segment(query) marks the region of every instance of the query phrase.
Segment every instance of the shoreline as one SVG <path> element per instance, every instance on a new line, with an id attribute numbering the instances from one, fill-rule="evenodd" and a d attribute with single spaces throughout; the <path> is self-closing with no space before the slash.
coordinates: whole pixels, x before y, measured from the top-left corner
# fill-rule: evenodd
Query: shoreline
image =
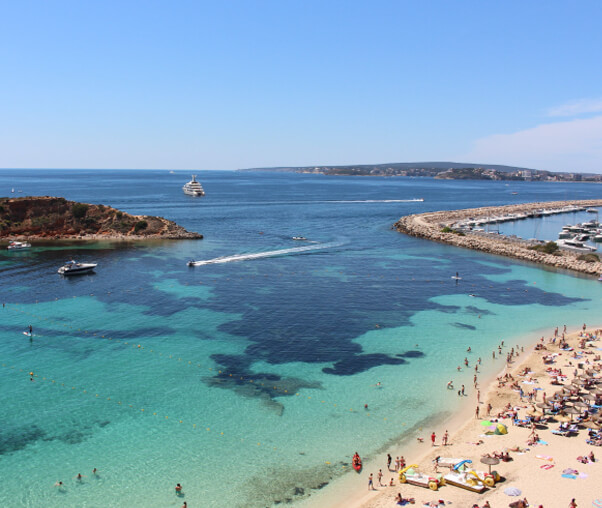
<path id="1" fill-rule="evenodd" d="M 465 234 L 444 230 L 444 228 L 451 228 L 457 221 L 470 218 L 485 218 L 491 215 L 497 216 L 512 213 L 523 213 L 545 208 L 550 210 L 557 209 L 572 205 L 587 207 L 597 207 L 602 206 L 602 200 L 575 200 L 571 201 L 540 202 L 467 209 L 431 212 L 406 216 L 402 218 L 394 224 L 394 228 L 405 234 L 451 245 L 522 260 L 557 269 L 562 269 L 589 275 L 602 275 L 602 262 L 587 262 L 579 259 L 579 253 L 563 250 L 557 255 L 531 250 L 527 248 L 536 244 L 526 241 L 520 241 L 501 235 L 481 236 L 471 232 Z"/>
<path id="2" fill-rule="evenodd" d="M 530 477 L 543 475 L 548 480 L 553 478 L 549 472 L 541 469 L 542 462 L 535 454 L 550 453 L 557 457 L 561 455 L 576 456 L 591 451 L 597 454 L 598 449 L 585 444 L 583 429 L 577 438 L 556 437 L 554 444 L 546 432 L 538 431 L 552 446 L 532 446 L 530 451 L 519 457 L 511 451 L 514 461 L 510 463 L 501 462 L 495 467 L 506 480 L 482 494 L 478 494 L 446 485 L 436 492 L 407 484 L 399 484 L 397 472 L 385 471 L 383 477 L 388 482 L 391 475 L 395 479 L 393 487 L 379 487 L 375 475 L 375 491 L 367 491 L 368 474 L 386 466 L 386 452 L 365 465 L 360 476 L 347 475 L 353 480 L 345 483 L 351 487 L 344 493 L 340 490 L 299 505 L 305 507 L 329 506 L 333 508 L 379 508 L 399 506 L 394 499 L 399 491 L 404 498 L 413 497 L 417 500 L 415 506 L 423 506 L 422 502 L 441 499 L 459 506 L 466 507 L 490 501 L 492 508 L 502 507 L 517 499 L 509 497 L 502 492 L 506 487 L 518 485 L 534 507 L 541 503 L 546 508 L 553 508 L 556 504 L 558 492 L 547 492 L 545 483 L 531 482 Z M 476 402 L 470 397 L 453 414 L 432 426 L 437 435 L 437 446 L 429 446 L 426 429 L 422 433 L 425 438 L 424 443 L 414 442 L 405 447 L 404 442 L 415 437 L 410 436 L 394 446 L 396 450 L 402 447 L 407 464 L 419 464 L 422 471 L 433 474 L 435 456 L 465 457 L 472 459 L 477 469 L 487 468 L 478 461 L 481 455 L 504 447 L 509 448 L 518 440 L 522 448 L 531 430 L 513 426 L 510 419 L 501 420 L 508 428 L 508 435 L 478 438 L 482 434 L 481 419 L 490 417 L 484 415 L 488 402 L 492 404 L 492 418 L 512 397 L 519 398 L 517 393 L 508 393 L 509 387 L 498 387 L 498 378 L 507 372 L 519 381 L 519 372 L 529 365 L 532 370 L 531 377 L 542 381 L 538 388 L 544 386 L 543 382 L 548 381 L 540 358 L 545 354 L 557 353 L 559 348 L 553 346 L 542 352 L 536 349 L 542 329 L 529 334 L 528 346 L 525 340 L 524 352 L 510 364 L 494 372 L 481 382 L 481 418 L 476 419 L 470 405 Z M 589 473 L 590 485 L 587 495 L 583 483 L 567 483 L 566 502 L 577 496 L 580 505 L 586 495 L 592 497 L 584 502 L 587 506 L 597 496 L 591 489 L 597 487 L 593 468 L 602 474 L 602 463 L 598 461 L 581 468 Z M 567 339 L 571 345 L 578 344 L 580 330 L 568 332 Z M 445 448 L 441 446 L 441 436 L 444 429 L 454 429 L 449 434 L 449 444 Z M 549 470 L 559 474 L 566 465 L 576 466 L 576 460 Z M 543 389 L 550 398 L 553 392 L 548 384 Z M 513 346 L 518 337 L 512 337 L 505 350 Z M 546 347 L 552 330 L 546 329 L 548 333 L 544 333 Z M 518 475 L 515 467 L 520 459 L 527 464 L 521 464 Z M 588 334 L 602 327 L 587 327 Z M 524 409 L 530 405 L 526 401 L 520 403 L 524 414 Z M 333 503 L 323 504 L 327 499 L 334 499 Z M 445 473 L 446 468 L 440 468 L 440 472 Z"/>

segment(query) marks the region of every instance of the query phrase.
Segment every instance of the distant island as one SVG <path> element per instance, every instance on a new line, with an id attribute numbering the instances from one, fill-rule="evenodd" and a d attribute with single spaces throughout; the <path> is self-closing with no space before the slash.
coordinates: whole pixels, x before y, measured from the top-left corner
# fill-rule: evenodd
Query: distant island
<path id="1" fill-rule="evenodd" d="M 0 239 L 55 240 L 102 240 L 179 239 L 202 239 L 203 235 L 188 231 L 171 221 L 160 217 L 141 215 L 131 215 L 109 206 L 81 203 L 67 200 L 62 197 L 35 197 L 0 198 Z"/>
<path id="2" fill-rule="evenodd" d="M 330 175 L 355 176 L 378 176 L 433 177 L 439 179 L 446 179 L 457 180 L 461 179 L 482 180 L 546 181 L 563 181 L 602 182 L 602 175 L 598 174 L 562 172 L 555 172 L 502 165 L 490 165 L 467 163 L 441 162 L 422 162 L 418 163 L 396 163 L 331 166 L 283 167 L 241 169 L 238 171 L 261 171 L 306 173 Z"/>

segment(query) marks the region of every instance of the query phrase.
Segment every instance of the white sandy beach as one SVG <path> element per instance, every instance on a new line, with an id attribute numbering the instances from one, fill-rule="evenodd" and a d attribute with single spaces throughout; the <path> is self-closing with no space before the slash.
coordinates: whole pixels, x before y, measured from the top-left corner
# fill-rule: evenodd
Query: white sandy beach
<path id="1" fill-rule="evenodd" d="M 488 466 L 480 463 L 482 455 L 520 448 L 520 452 L 509 451 L 510 461 L 493 466 L 503 480 L 480 494 L 449 485 L 441 486 L 437 492 L 409 484 L 400 484 L 396 471 L 387 471 L 386 451 L 382 455 L 380 464 L 368 463 L 359 476 L 341 480 L 349 487 L 344 499 L 325 496 L 321 499 L 321 506 L 363 508 L 377 508 L 399 506 L 395 499 L 399 492 L 404 499 L 414 498 L 416 506 L 436 506 L 483 507 L 487 501 L 492 508 L 505 507 L 518 500 L 527 499 L 531 507 L 557 508 L 568 506 L 573 497 L 579 506 L 592 506 L 592 502 L 602 498 L 602 448 L 587 444 L 588 429 L 581 424 L 577 435 L 565 436 L 552 433 L 561 424 L 554 420 L 536 429 L 540 441 L 534 445 L 530 444 L 531 427 L 514 426 L 511 418 L 499 418 L 499 422 L 507 426 L 507 435 L 485 435 L 487 427 L 482 424 L 484 419 L 493 419 L 509 405 L 518 411 L 518 418 L 523 419 L 536 403 L 542 402 L 544 391 L 548 400 L 562 387 L 551 384 L 553 378 L 546 369 L 560 369 L 567 377 L 563 384 L 568 384 L 576 373 L 581 375 L 588 369 L 596 369 L 596 377 L 601 378 L 599 354 L 602 347 L 602 332 L 597 326 L 585 330 L 595 338 L 585 343 L 583 350 L 579 347 L 582 331 L 567 334 L 565 338 L 574 351 L 560 351 L 558 339 L 553 345 L 554 328 L 544 337 L 545 349 L 536 350 L 534 345 L 513 359 L 504 371 L 511 375 L 525 394 L 522 401 L 511 380 L 499 387 L 496 378 L 486 387 L 481 385 L 480 418 L 475 417 L 476 399 L 472 408 L 464 409 L 433 429 L 424 429 L 424 441 L 403 449 L 407 465 L 418 464 L 421 472 L 436 475 L 434 458 L 441 457 L 472 459 L 475 469 L 486 471 Z M 383 484 L 394 478 L 394 486 L 380 486 L 377 477 L 378 471 L 383 468 Z M 597 460 L 583 463 L 576 459 L 581 456 L 587 456 L 592 451 Z M 509 496 L 503 491 L 513 486 L 521 491 L 520 496 Z M 543 364 L 542 356 L 555 354 L 554 364 Z M 441 439 L 446 429 L 450 431 L 448 446 L 442 446 Z M 368 477 L 371 472 L 374 476 L 375 490 L 368 490 Z M 430 431 L 436 432 L 436 446 L 430 445 Z M 504 359 L 512 346 L 506 343 L 502 353 Z M 399 450 L 390 450 L 394 466 Z M 529 403 L 527 394 L 533 390 L 537 397 Z M 439 466 L 438 472 L 446 474 L 450 469 Z M 491 417 L 486 416 L 488 403 L 492 406 Z M 525 375 L 521 375 L 527 366 L 531 370 Z M 570 468 L 574 474 L 566 474 Z"/>

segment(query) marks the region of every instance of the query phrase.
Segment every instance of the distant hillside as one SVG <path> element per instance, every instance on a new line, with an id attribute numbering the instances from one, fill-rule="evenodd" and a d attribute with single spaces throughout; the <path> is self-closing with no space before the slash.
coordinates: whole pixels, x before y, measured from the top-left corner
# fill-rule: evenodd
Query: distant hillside
<path id="1" fill-rule="evenodd" d="M 131 215 L 108 206 L 73 202 L 61 197 L 38 197 L 0 198 L 0 239 L 26 238 L 31 239 L 136 239 L 158 238 L 165 239 L 201 239 L 202 235 L 187 231 L 173 222 L 160 217 Z"/>
<path id="2" fill-rule="evenodd" d="M 438 173 L 450 169 L 479 168 L 484 168 L 493 169 L 497 171 L 505 172 L 524 171 L 529 169 L 527 168 L 499 165 L 447 162 L 407 162 L 399 163 L 368 164 L 354 165 L 326 166 L 284 167 L 255 168 L 241 169 L 239 171 L 263 171 L 286 172 L 311 173 L 322 172 L 326 174 L 335 174 L 353 170 L 357 174 L 372 174 L 384 172 L 388 170 L 400 171 L 415 170 L 431 170 Z"/>
<path id="3" fill-rule="evenodd" d="M 243 169 L 238 171 L 256 171 L 289 172 L 349 176 L 393 176 L 432 177 L 440 179 L 507 180 L 568 181 L 579 181 L 598 182 L 602 181 L 602 175 L 556 172 L 545 171 L 505 165 L 445 162 L 417 162 L 415 163 L 398 163 L 326 166 L 286 167 L 257 168 Z"/>

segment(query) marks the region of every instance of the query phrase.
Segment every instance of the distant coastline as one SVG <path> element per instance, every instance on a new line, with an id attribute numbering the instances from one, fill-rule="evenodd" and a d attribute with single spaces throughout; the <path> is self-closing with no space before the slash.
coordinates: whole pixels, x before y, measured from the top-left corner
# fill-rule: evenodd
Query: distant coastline
<path id="1" fill-rule="evenodd" d="M 602 200 L 580 200 L 575 201 L 542 202 L 458 210 L 440 211 L 406 216 L 401 218 L 394 226 L 398 231 L 409 235 L 457 246 L 532 262 L 559 269 L 564 269 L 589 275 L 597 275 L 602 274 L 602 261 L 585 261 L 582 256 L 577 253 L 565 251 L 559 251 L 553 254 L 528 249 L 534 245 L 532 242 L 516 240 L 502 235 L 491 235 L 483 236 L 469 233 L 463 234 L 453 231 L 452 226 L 458 221 L 470 218 L 485 218 L 489 216 L 500 215 L 512 213 L 522 213 L 542 209 L 557 209 L 571 205 L 589 207 L 602 206 Z"/>
<path id="2" fill-rule="evenodd" d="M 60 197 L 41 196 L 36 197 L 0 198 L 0 240 L 57 241 L 94 241 L 103 240 L 122 241 L 172 239 L 202 239 L 203 235 L 188 231 L 175 223 L 161 217 L 142 215 L 132 215 L 102 204 L 97 205 L 70 201 Z"/>
<path id="3" fill-rule="evenodd" d="M 240 169 L 242 171 L 287 172 L 332 175 L 337 176 L 430 177 L 438 179 L 459 180 L 527 181 L 566 182 L 579 182 L 602 183 L 602 175 L 598 174 L 565 172 L 556 172 L 501 165 L 447 162 L 425 162 L 403 163 L 396 163 L 325 166 L 281 167 Z"/>

